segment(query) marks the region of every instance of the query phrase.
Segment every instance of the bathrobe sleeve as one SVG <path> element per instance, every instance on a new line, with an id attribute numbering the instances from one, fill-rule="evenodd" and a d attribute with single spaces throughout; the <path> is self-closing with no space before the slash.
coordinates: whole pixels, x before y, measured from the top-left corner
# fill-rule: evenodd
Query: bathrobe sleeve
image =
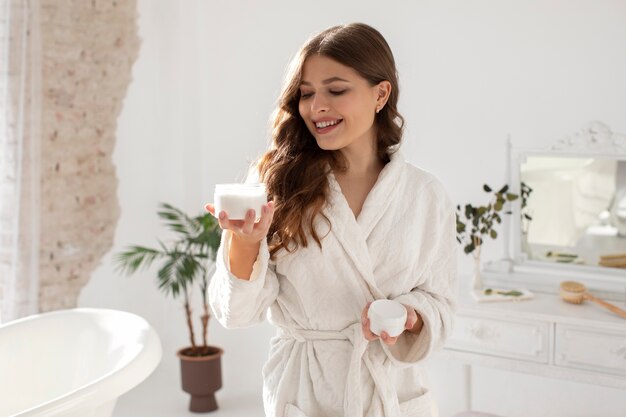
<path id="1" fill-rule="evenodd" d="M 395 365 L 402 366 L 411 365 L 424 359 L 433 351 L 441 347 L 451 333 L 456 306 L 457 247 L 456 234 L 456 210 L 446 194 L 444 200 L 433 215 L 437 222 L 436 233 L 432 238 L 434 246 L 432 250 L 429 264 L 419 282 L 409 293 L 398 296 L 394 300 L 403 304 L 412 306 L 421 317 L 424 323 L 420 334 L 416 335 L 405 331 L 393 346 L 382 345 L 388 356 Z"/>
<path id="2" fill-rule="evenodd" d="M 277 299 L 279 286 L 275 270 L 275 264 L 270 261 L 270 255 L 266 238 L 262 240 L 257 258 L 254 264 L 250 280 L 241 279 L 232 274 L 228 256 L 231 236 L 232 232 L 224 229 L 216 258 L 216 270 L 210 281 L 208 291 L 209 303 L 214 315 L 222 326 L 229 328 L 247 327 L 261 322 L 265 318 L 268 307 Z M 251 169 L 245 182 L 258 182 L 258 174 L 255 169 Z"/>
<path id="3" fill-rule="evenodd" d="M 214 315 L 222 326 L 229 328 L 247 327 L 261 322 L 265 317 L 268 308 L 277 298 L 279 288 L 274 265 L 270 263 L 270 257 L 266 239 L 262 239 L 258 257 L 254 264 L 250 280 L 241 279 L 232 274 L 229 268 L 228 254 L 231 231 L 223 231 L 221 244 L 216 257 L 216 270 L 211 279 L 208 290 L 209 302 Z"/>

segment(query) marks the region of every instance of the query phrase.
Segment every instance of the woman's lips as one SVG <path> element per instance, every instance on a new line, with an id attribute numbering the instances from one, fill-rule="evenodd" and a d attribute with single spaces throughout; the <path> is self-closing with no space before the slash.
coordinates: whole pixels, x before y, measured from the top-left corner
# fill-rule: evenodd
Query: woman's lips
<path id="1" fill-rule="evenodd" d="M 336 124 L 328 126 L 321 128 L 319 128 L 314 124 L 316 132 L 319 134 L 326 134 L 332 131 L 340 125 L 343 121 L 344 120 L 339 120 Z"/>

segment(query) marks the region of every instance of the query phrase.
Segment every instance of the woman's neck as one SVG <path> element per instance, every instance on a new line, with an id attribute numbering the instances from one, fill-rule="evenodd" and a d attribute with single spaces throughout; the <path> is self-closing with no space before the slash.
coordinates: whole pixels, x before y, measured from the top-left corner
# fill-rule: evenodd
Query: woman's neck
<path id="1" fill-rule="evenodd" d="M 355 148 L 345 148 L 340 151 L 345 159 L 347 169 L 341 173 L 344 177 L 355 178 L 360 178 L 373 175 L 378 175 L 384 166 L 384 163 L 380 161 L 375 144 L 374 142 L 372 146 Z"/>

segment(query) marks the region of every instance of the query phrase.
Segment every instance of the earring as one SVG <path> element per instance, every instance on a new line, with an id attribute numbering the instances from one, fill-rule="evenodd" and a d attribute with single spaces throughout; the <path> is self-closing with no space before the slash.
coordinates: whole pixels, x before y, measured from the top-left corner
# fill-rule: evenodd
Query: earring
<path id="1" fill-rule="evenodd" d="M 375 111 L 378 115 L 379 111 L 380 113 L 381 107 L 377 107 Z"/>

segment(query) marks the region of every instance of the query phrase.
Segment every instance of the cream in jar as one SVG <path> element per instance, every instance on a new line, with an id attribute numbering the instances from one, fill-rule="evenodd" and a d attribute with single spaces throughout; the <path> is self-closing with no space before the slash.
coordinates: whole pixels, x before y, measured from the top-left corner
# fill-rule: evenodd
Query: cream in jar
<path id="1" fill-rule="evenodd" d="M 263 205 L 267 204 L 267 195 L 264 183 L 258 183 L 242 184 L 235 183 L 231 184 L 217 184 L 215 187 L 214 200 L 215 212 L 217 215 L 222 211 L 226 212 L 230 220 L 244 220 L 249 209 L 255 210 L 256 219 L 260 218 Z"/>
<path id="2" fill-rule="evenodd" d="M 370 330 L 375 334 L 380 336 L 384 330 L 390 337 L 395 337 L 400 335 L 404 331 L 407 318 L 407 309 L 400 303 L 392 300 L 380 299 L 373 302 L 370 306 L 367 313 L 370 323 Z"/>

